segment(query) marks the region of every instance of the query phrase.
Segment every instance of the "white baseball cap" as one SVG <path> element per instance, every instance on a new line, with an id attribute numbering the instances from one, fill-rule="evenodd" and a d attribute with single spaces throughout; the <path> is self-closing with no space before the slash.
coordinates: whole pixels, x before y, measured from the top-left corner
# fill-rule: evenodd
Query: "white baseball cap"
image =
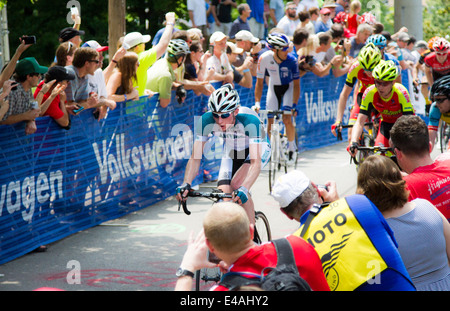
<path id="1" fill-rule="evenodd" d="M 137 45 L 142 43 L 146 43 L 150 41 L 151 37 L 150 35 L 142 35 L 141 33 L 137 32 L 130 32 L 132 33 L 128 33 L 124 38 L 122 45 L 127 50 Z"/>
<path id="2" fill-rule="evenodd" d="M 288 206 L 295 199 L 305 191 L 308 187 L 310 183 L 310 179 L 302 172 L 298 170 L 294 170 L 278 178 L 272 190 L 271 194 L 274 198 L 280 205 L 283 208 Z"/>
<path id="3" fill-rule="evenodd" d="M 246 30 L 242 30 L 238 32 L 237 32 L 235 36 L 236 41 L 237 40 L 244 41 L 249 41 L 253 43 L 255 43 L 259 42 L 259 39 L 255 37 L 254 37 L 252 33 Z"/>
<path id="4" fill-rule="evenodd" d="M 242 54 L 244 50 L 242 48 L 238 48 L 235 44 L 231 42 L 227 42 L 227 44 L 230 48 L 233 54 Z"/>
<path id="5" fill-rule="evenodd" d="M 217 31 L 213 33 L 210 37 L 210 44 L 214 44 L 215 42 L 220 41 L 227 37 L 225 34 L 219 31 Z"/>

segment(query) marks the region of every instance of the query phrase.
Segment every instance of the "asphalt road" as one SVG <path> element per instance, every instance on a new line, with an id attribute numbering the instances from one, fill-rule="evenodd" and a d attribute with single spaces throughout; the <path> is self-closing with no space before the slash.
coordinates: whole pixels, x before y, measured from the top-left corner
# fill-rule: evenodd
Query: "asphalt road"
<path id="1" fill-rule="evenodd" d="M 177 202 L 173 197 L 133 213 L 78 233 L 49 245 L 46 253 L 31 253 L 0 266 L 0 291 L 29 291 L 44 287 L 56 288 L 68 291 L 172 291 L 176 280 L 175 273 L 186 248 L 186 240 L 191 231 L 197 232 L 201 227 L 202 217 L 211 205 L 211 201 L 199 198 L 190 199 L 189 208 L 193 213 L 189 216 L 178 210 Z M 355 193 L 356 184 L 356 170 L 354 165 L 350 165 L 345 143 L 301 153 L 298 168 L 317 183 L 325 183 L 328 179 L 337 181 L 339 194 L 342 196 Z M 284 236 L 298 229 L 298 223 L 291 221 L 281 213 L 275 200 L 270 196 L 268 188 L 268 171 L 263 171 L 251 191 L 255 202 L 255 208 L 264 212 L 268 217 L 271 226 L 273 238 Z M 214 187 L 213 183 L 202 187 Z"/>

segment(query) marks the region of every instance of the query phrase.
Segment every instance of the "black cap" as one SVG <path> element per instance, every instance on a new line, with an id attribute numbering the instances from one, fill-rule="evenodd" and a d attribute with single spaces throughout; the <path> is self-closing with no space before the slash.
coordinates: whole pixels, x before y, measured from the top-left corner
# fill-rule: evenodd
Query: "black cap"
<path id="1" fill-rule="evenodd" d="M 46 75 L 46 79 L 49 81 L 55 80 L 56 78 L 56 82 L 59 82 L 65 80 L 72 80 L 76 79 L 74 74 L 69 72 L 68 69 L 62 66 L 55 66 L 49 68 Z"/>
<path id="2" fill-rule="evenodd" d="M 78 35 L 84 35 L 85 33 L 84 31 L 75 29 L 71 27 L 68 27 L 63 29 L 60 31 L 59 38 L 63 41 L 61 42 L 65 42 L 69 40 Z"/>

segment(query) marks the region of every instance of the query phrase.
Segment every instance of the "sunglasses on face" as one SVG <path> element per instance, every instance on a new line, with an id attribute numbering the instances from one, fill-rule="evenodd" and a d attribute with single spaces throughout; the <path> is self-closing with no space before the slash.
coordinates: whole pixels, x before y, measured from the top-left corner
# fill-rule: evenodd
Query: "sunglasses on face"
<path id="1" fill-rule="evenodd" d="M 90 60 L 87 62 L 93 62 L 97 64 L 99 63 L 99 60 Z"/>
<path id="2" fill-rule="evenodd" d="M 222 119 L 226 119 L 226 118 L 230 117 L 231 113 L 221 113 L 223 114 L 212 113 L 213 117 L 217 119 L 222 118 Z"/>
<path id="3" fill-rule="evenodd" d="M 328 14 L 324 14 L 324 16 L 330 16 L 330 13 L 326 13 Z"/>
<path id="4" fill-rule="evenodd" d="M 435 54 L 439 56 L 442 56 L 447 55 L 447 52 L 436 52 Z"/>
<path id="5" fill-rule="evenodd" d="M 437 104 L 440 104 L 444 102 L 447 98 L 448 97 L 442 97 L 438 98 L 434 98 L 434 102 Z"/>
<path id="6" fill-rule="evenodd" d="M 380 85 L 378 86 L 382 86 L 385 87 L 383 86 L 388 86 L 393 82 L 391 81 L 385 81 L 375 80 L 375 84 Z"/>

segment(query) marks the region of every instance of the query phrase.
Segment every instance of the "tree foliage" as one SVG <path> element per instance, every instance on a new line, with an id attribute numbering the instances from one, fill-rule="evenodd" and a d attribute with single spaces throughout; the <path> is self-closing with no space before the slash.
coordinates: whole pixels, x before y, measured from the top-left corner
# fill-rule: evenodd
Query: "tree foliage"
<path id="1" fill-rule="evenodd" d="M 428 0 L 424 7 L 423 14 L 423 21 L 424 39 L 427 40 L 435 36 L 448 37 L 450 33 L 450 8 L 448 0 Z"/>
<path id="2" fill-rule="evenodd" d="M 29 49 L 26 53 L 27 56 L 34 56 L 42 65 L 50 65 L 54 58 L 55 51 L 59 44 L 58 39 L 59 32 L 62 28 L 73 26 L 67 22 L 66 17 L 69 12 L 67 6 L 68 0 L 0 0 L 0 8 L 7 2 L 10 48 L 12 54 L 19 44 L 18 38 L 24 34 L 37 36 L 37 44 Z M 180 19 L 189 20 L 186 0 L 126 0 L 126 32 L 139 31 L 153 36 L 163 25 L 165 13 L 169 11 L 174 11 Z M 117 44 L 108 42 L 108 0 L 77 0 L 80 4 L 82 21 L 81 28 L 85 33 L 83 40 L 95 40 L 104 45 Z M 449 11 L 448 0 L 428 0 L 427 5 L 424 9 L 424 38 L 428 39 L 436 35 L 445 35 L 449 33 Z M 394 15 L 393 8 L 388 6 L 387 1 L 383 0 L 360 0 L 362 4 L 361 14 L 368 11 L 372 12 L 384 25 L 386 30 L 392 33 L 394 32 Z M 237 12 L 233 9 L 233 16 L 237 17 Z M 237 0 L 237 3 L 242 3 L 246 0 Z M 150 48 L 150 42 L 146 48 Z"/>

